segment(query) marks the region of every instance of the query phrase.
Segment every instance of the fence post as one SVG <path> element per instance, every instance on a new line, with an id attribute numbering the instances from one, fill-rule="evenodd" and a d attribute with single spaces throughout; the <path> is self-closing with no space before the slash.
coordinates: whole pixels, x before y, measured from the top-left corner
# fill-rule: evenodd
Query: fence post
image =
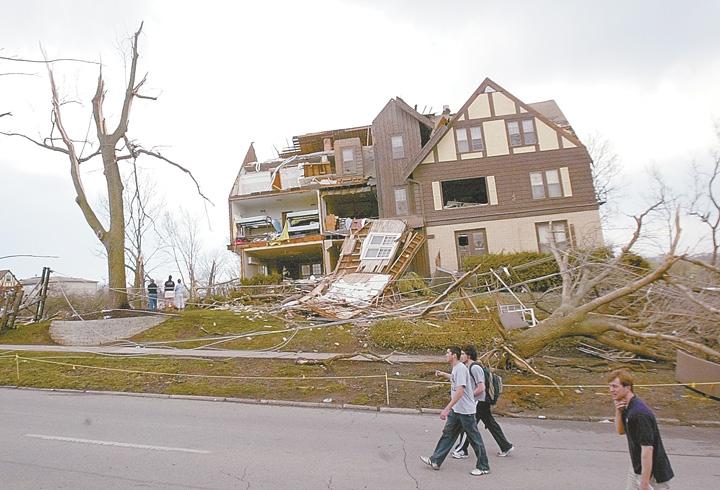
<path id="1" fill-rule="evenodd" d="M 17 384 L 19 387 L 20 381 L 20 377 L 19 360 L 19 356 L 16 352 L 16 357 L 15 355 L 16 361 L 16 370 Z"/>
<path id="2" fill-rule="evenodd" d="M 389 387 L 388 374 L 386 370 L 385 373 L 385 378 L 386 398 L 386 402 L 389 407 L 390 404 Z"/>

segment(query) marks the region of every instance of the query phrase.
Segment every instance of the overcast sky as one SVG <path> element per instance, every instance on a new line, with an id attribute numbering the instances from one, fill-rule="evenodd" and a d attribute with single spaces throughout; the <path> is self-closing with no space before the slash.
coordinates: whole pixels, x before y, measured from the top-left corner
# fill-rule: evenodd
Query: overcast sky
<path id="1" fill-rule="evenodd" d="M 112 125 L 125 81 L 123 51 L 142 20 L 145 24 L 140 43 L 140 72 L 149 72 L 146 93 L 159 96 L 158 101 L 136 100 L 131 117 L 130 135 L 148 147 L 155 147 L 193 171 L 215 206 L 208 206 L 206 247 L 222 248 L 228 241 L 227 197 L 249 142 L 255 141 L 259 158 L 269 158 L 295 134 L 368 124 L 391 97 L 400 96 L 412 105 L 440 110 L 445 103 L 455 111 L 485 77 L 490 77 L 525 102 L 555 99 L 581 138 L 597 133 L 610 142 L 623 163 L 625 192 L 618 206 L 626 213 L 636 212 L 647 187 L 646 168 L 655 164 L 679 190 L 688 190 L 691 162 L 707 163 L 718 144 L 712 123 L 720 117 L 720 29 L 720 2 L 628 1 L 583 2 L 579 1 L 303 1 L 251 3 L 208 1 L 27 1 L 3 2 L 0 35 L 0 55 L 40 58 L 40 44 L 50 57 L 70 57 L 102 61 L 108 95 L 105 112 Z M 61 258 L 0 260 L 0 269 L 11 268 L 20 278 L 38 274 L 45 263 L 62 274 L 106 281 L 105 261 L 96 254 L 99 247 L 75 203 L 65 155 L 38 150 L 26 142 L 0 137 L 0 254 L 54 254 Z M 40 66 L 0 62 L 0 72 L 31 72 L 38 76 L 0 76 L 0 112 L 12 111 L 15 116 L 0 118 L 0 131 L 22 131 L 34 136 L 47 134 L 50 96 L 47 78 Z M 82 140 L 88 130 L 90 103 L 98 73 L 95 67 L 66 63 L 55 66 L 57 81 L 65 98 L 83 103 L 66 105 L 71 136 Z M 190 180 L 159 162 L 145 159 L 142 164 L 168 206 L 204 210 Z M 99 164 L 85 165 L 88 191 L 95 202 L 104 188 Z M 623 239 L 619 223 L 606 233 L 613 240 Z M 691 228 L 688 245 L 695 244 Z"/>

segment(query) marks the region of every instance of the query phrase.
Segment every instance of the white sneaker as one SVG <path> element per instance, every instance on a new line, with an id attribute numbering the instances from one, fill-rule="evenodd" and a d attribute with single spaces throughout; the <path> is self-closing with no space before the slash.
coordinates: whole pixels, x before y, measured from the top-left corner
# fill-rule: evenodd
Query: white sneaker
<path id="1" fill-rule="evenodd" d="M 488 470 L 481 470 L 477 468 L 475 468 L 469 473 L 473 476 L 479 476 L 488 474 L 491 472 Z"/>
<path id="2" fill-rule="evenodd" d="M 430 458 L 425 456 L 421 456 L 420 458 L 423 463 L 429 466 L 434 470 L 439 470 L 440 466 L 436 463 L 432 462 Z"/>
<path id="3" fill-rule="evenodd" d="M 505 451 L 499 451 L 497 454 L 497 456 L 501 457 L 505 457 L 509 455 L 510 452 L 514 450 L 514 446 L 511 446 L 510 448 Z"/>
<path id="4" fill-rule="evenodd" d="M 451 453 L 452 458 L 457 459 L 466 459 L 469 457 L 468 453 L 464 452 L 460 450 L 456 450 Z"/>

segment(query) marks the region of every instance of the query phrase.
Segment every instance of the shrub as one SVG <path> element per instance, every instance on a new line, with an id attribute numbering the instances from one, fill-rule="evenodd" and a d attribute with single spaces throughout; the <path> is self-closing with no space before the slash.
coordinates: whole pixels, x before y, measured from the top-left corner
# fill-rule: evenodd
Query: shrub
<path id="1" fill-rule="evenodd" d="M 254 285 L 267 285 L 280 284 L 283 279 L 282 275 L 278 273 L 272 273 L 267 275 L 261 274 L 256 275 L 250 278 L 245 278 L 241 279 L 241 284 L 245 286 Z"/>
<path id="2" fill-rule="evenodd" d="M 394 319 L 388 319 L 379 321 L 370 327 L 370 338 L 373 343 L 382 347 L 397 350 L 411 350 L 424 349 L 440 350 L 452 345 L 464 345 L 470 343 L 475 345 L 482 351 L 497 334 L 495 329 L 489 320 L 478 319 L 474 321 L 462 320 L 443 322 L 442 325 L 423 323 L 413 323 L 406 321 Z"/>
<path id="3" fill-rule="evenodd" d="M 488 272 L 492 269 L 496 270 L 508 285 L 519 283 L 531 279 L 558 273 L 559 269 L 551 254 L 532 252 L 518 252 L 516 253 L 504 253 L 469 256 L 463 261 L 463 270 L 470 270 L 479 264 L 483 264 L 478 273 Z M 543 291 L 562 283 L 559 275 L 527 285 L 531 291 Z M 502 268 L 506 266 L 511 277 L 506 276 Z M 527 267 L 517 268 L 536 261 L 540 262 Z"/>
<path id="4" fill-rule="evenodd" d="M 430 295 L 431 291 L 423 278 L 418 274 L 414 272 L 409 272 L 397 281 L 396 286 L 399 292 L 404 296 L 423 296 Z"/>

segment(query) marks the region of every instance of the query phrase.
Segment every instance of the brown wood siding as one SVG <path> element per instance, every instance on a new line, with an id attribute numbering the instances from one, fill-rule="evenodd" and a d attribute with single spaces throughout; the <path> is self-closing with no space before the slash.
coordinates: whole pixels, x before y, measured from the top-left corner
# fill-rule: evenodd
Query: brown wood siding
<path id="1" fill-rule="evenodd" d="M 408 164 L 421 149 L 421 139 L 419 122 L 396 105 L 395 101 L 391 100 L 374 120 L 372 126 L 372 132 L 374 147 L 380 218 L 390 218 L 395 216 L 394 190 L 397 186 L 404 185 L 405 181 L 402 176 L 404 169 Z M 391 137 L 402 134 L 404 149 L 404 159 L 393 159 L 392 154 Z M 409 198 L 408 203 L 410 208 L 409 213 L 413 215 L 415 201 Z"/>
<path id="2" fill-rule="evenodd" d="M 597 208 L 590 168 L 590 159 L 585 148 L 573 148 L 448 162 L 418 165 L 411 177 L 421 183 L 422 209 L 426 225 L 451 224 L 464 221 L 474 221 L 578 211 Z M 434 210 L 432 182 L 474 178 L 484 176 L 495 176 L 498 204 L 439 210 Z M 573 195 L 569 197 L 537 199 L 532 198 L 529 172 L 557 169 L 568 166 Z"/>

